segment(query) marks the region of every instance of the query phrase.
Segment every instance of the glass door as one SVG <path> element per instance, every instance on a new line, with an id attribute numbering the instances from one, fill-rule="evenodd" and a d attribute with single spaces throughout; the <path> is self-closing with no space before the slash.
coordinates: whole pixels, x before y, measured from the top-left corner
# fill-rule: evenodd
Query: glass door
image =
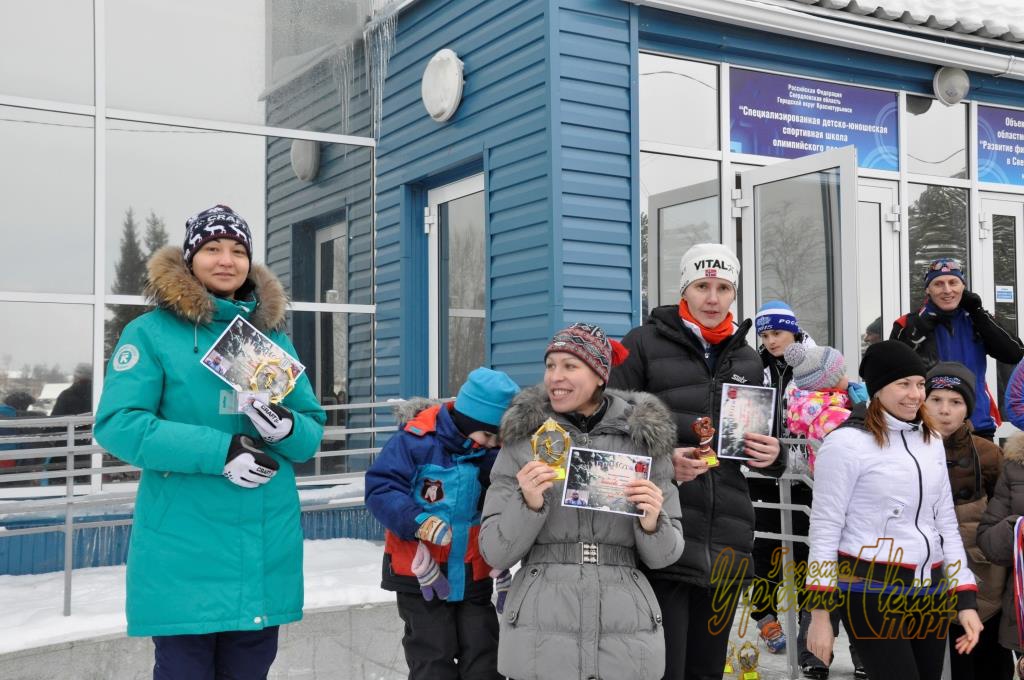
<path id="1" fill-rule="evenodd" d="M 1022 271 L 1024 253 L 1021 231 L 1024 226 L 1024 199 L 1020 196 L 993 194 L 982 194 L 980 203 L 979 238 L 981 255 L 980 274 L 973 286 L 975 290 L 982 298 L 984 308 L 992 311 L 998 323 L 1018 335 L 1022 308 L 1021 296 L 1017 285 L 1018 273 Z M 986 374 L 988 387 L 999 406 L 1005 420 L 1004 392 L 1010 375 L 1016 366 L 999 362 L 989 356 Z M 1015 429 L 1005 421 L 996 436 L 1009 436 Z"/>
<path id="2" fill-rule="evenodd" d="M 872 312 L 860 310 L 858 290 L 857 171 L 855 147 L 846 147 L 745 172 L 740 175 L 741 192 L 736 205 L 740 210 L 742 241 L 741 291 L 745 313 L 750 317 L 762 302 L 776 298 L 787 302 L 795 311 L 803 328 L 819 343 L 836 347 L 849 357 L 858 356 L 861 344 L 861 316 Z"/>
<path id="3" fill-rule="evenodd" d="M 854 373 L 861 357 L 869 345 L 887 338 L 893 322 L 900 315 L 901 297 L 900 237 L 901 233 L 897 182 L 862 178 L 858 186 L 855 272 L 857 284 L 856 327 L 860 334 L 858 353 L 847 356 L 848 368 Z"/>
<path id="4" fill-rule="evenodd" d="M 486 217 L 483 174 L 481 174 L 429 191 L 426 223 L 429 229 L 429 273 L 430 283 L 429 306 L 429 389 L 431 397 L 449 397 L 455 394 L 470 372 L 485 362 L 487 268 L 485 262 Z"/>

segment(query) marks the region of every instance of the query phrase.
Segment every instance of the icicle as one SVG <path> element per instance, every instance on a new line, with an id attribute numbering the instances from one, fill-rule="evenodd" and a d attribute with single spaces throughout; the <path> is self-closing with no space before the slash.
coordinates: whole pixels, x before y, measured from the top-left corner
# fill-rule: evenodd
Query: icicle
<path id="1" fill-rule="evenodd" d="M 389 59 L 394 50 L 397 12 L 401 4 L 400 0 L 373 0 L 373 15 L 364 30 L 364 55 L 372 117 L 372 136 L 379 138 L 381 125 L 383 92 L 387 75 Z"/>
<path id="2" fill-rule="evenodd" d="M 352 84 L 354 65 L 354 45 L 350 42 L 340 46 L 331 59 L 331 73 L 339 95 L 339 105 L 341 120 L 341 134 L 351 134 L 349 115 L 349 104 L 353 95 Z"/>

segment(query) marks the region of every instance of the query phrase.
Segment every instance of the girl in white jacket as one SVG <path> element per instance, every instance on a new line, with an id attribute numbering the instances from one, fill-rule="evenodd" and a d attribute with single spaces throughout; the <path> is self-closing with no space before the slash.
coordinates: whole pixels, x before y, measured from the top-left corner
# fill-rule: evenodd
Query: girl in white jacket
<path id="1" fill-rule="evenodd" d="M 807 646 L 819 659 L 830 659 L 834 640 L 828 612 L 838 607 L 870 678 L 938 679 L 941 675 L 948 624 L 955 609 L 965 633 L 954 642 L 958 653 L 970 652 L 982 628 L 975 606 L 977 586 L 968 567 L 953 507 L 942 440 L 934 431 L 924 410 L 926 369 L 921 359 L 908 347 L 894 340 L 870 345 L 859 368 L 871 398 L 868 407 L 856 406 L 849 420 L 826 437 L 818 455 L 811 519 L 807 588 L 815 592 L 809 604 L 813 611 Z"/>

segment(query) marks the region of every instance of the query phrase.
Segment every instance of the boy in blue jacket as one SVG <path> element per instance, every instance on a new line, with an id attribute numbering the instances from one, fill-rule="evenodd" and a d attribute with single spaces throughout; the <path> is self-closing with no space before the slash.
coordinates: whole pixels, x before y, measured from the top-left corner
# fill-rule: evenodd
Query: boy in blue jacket
<path id="1" fill-rule="evenodd" d="M 498 430 L 503 413 L 520 388 L 504 373 L 479 367 L 470 373 L 453 403 L 441 404 L 427 399 L 412 399 L 398 408 L 399 431 L 384 446 L 365 476 L 365 498 L 368 509 L 386 528 L 382 588 L 396 592 L 398 611 L 405 624 L 403 643 L 411 680 L 496 679 L 498 623 L 491 600 L 493 575 L 497 577 L 500 609 L 510 581 L 509 572 L 493 573 L 480 554 L 477 541 L 483 497 L 498 450 Z"/>

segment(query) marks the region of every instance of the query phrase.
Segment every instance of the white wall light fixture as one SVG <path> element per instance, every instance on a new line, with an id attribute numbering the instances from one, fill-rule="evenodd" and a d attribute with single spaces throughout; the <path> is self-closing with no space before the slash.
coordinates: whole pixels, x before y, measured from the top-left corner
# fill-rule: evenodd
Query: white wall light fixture
<path id="1" fill-rule="evenodd" d="M 426 110 L 433 120 L 440 122 L 447 121 L 453 116 L 461 101 L 464 83 L 464 64 L 453 50 L 446 48 L 435 53 L 426 66 L 421 81 L 421 97 Z"/>
<path id="2" fill-rule="evenodd" d="M 320 161 L 320 146 L 318 141 L 312 140 L 294 139 L 291 144 L 290 155 L 291 166 L 296 177 L 301 181 L 310 182 L 314 180 L 318 173 Z"/>

